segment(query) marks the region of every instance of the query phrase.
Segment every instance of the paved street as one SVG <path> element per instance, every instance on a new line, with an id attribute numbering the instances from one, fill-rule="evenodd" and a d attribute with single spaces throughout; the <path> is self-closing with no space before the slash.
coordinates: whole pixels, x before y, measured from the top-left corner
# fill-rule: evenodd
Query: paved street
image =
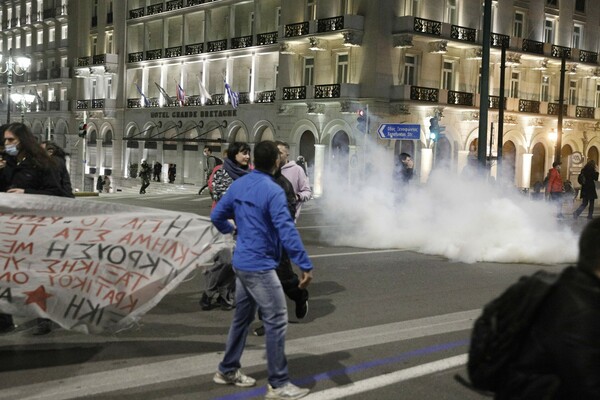
<path id="1" fill-rule="evenodd" d="M 320 225 L 318 200 L 306 204 L 299 222 L 299 229 L 315 265 L 314 281 L 310 288 L 309 312 L 305 320 L 297 321 L 291 312 L 287 345 L 290 373 L 295 383 L 313 389 L 308 399 L 475 399 L 483 398 L 454 383 L 453 374 L 463 373 L 470 328 L 482 305 L 522 275 L 541 269 L 536 265 L 489 263 L 466 264 L 405 250 L 334 247 L 322 242 L 320 233 L 333 228 Z M 264 338 L 250 336 L 243 360 L 244 372 L 256 378 L 259 386 L 248 389 L 218 386 L 211 381 L 223 349 L 232 312 L 217 310 L 201 311 L 198 302 L 203 285 L 203 276 L 198 270 L 135 325 L 115 335 L 89 336 L 58 329 L 44 337 L 31 336 L 31 325 L 20 325 L 17 331 L 0 337 L 0 399 L 217 399 L 226 400 L 263 398 L 266 382 L 266 367 L 264 357 Z M 180 194 L 138 196 L 115 194 L 81 201 L 105 201 L 198 213 L 208 215 L 211 203 L 207 196 Z M 562 266 L 542 268 L 558 271 Z"/>

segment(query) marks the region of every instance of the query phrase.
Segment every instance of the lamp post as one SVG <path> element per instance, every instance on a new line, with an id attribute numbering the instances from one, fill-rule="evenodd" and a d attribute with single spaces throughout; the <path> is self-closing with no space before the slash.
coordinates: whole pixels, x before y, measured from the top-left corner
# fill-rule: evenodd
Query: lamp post
<path id="1" fill-rule="evenodd" d="M 24 123 L 25 119 L 25 111 L 30 104 L 35 100 L 35 96 L 31 94 L 16 93 L 12 93 L 10 96 L 11 100 L 17 104 L 18 104 L 21 110 L 21 122 Z"/>
<path id="2" fill-rule="evenodd" d="M 27 71 L 31 63 L 31 59 L 26 56 L 19 56 L 14 59 L 13 60 L 12 49 L 13 48 L 9 49 L 9 53 L 8 57 L 5 62 L 5 69 L 0 72 L 2 74 L 7 74 L 8 97 L 7 106 L 8 104 L 7 113 L 7 123 L 10 123 L 11 101 L 11 91 L 13 80 L 13 74 L 21 76 Z M 0 63 L 2 62 L 3 58 L 2 54 L 0 54 Z"/>

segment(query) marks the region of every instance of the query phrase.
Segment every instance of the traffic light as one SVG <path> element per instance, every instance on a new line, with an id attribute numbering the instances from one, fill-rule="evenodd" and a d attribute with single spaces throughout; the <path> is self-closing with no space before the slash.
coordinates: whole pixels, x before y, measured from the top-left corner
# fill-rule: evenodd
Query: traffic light
<path id="1" fill-rule="evenodd" d="M 445 130 L 445 126 L 440 126 L 439 123 L 438 117 L 434 117 L 430 119 L 430 125 L 429 129 L 430 133 L 430 139 L 434 141 L 436 141 L 442 136 L 443 136 L 442 132 Z"/>
<path id="2" fill-rule="evenodd" d="M 357 120 L 357 129 L 361 132 L 365 133 L 366 131 L 366 117 L 365 112 L 363 109 L 359 109 L 357 115 L 358 113 Z"/>
<path id="3" fill-rule="evenodd" d="M 87 124 L 82 122 L 79 125 L 79 127 L 78 136 L 82 138 L 86 136 L 87 132 Z"/>

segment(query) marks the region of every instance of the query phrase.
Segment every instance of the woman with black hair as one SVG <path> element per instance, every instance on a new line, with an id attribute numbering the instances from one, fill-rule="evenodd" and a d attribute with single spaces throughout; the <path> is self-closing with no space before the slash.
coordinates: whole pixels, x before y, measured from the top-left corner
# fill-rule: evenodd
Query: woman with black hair
<path id="1" fill-rule="evenodd" d="M 70 175 L 67 168 L 66 163 L 66 152 L 59 146 L 55 143 L 51 141 L 42 141 L 42 146 L 47 152 L 55 161 L 57 165 L 56 172 L 56 177 L 60 185 L 63 190 L 65 197 L 74 197 L 71 182 Z"/>
<path id="2" fill-rule="evenodd" d="M 209 310 L 215 307 L 220 306 L 224 310 L 230 310 L 234 307 L 235 289 L 235 275 L 231 263 L 231 254 L 226 251 L 220 251 L 214 258 L 214 266 L 206 271 L 205 278 L 205 290 L 200 300 L 200 305 L 203 310 Z M 233 142 L 227 150 L 227 155 L 221 168 L 214 172 L 211 191 L 214 204 L 220 200 L 231 185 L 233 181 L 250 172 L 250 146 L 244 142 Z M 216 301 L 212 300 L 216 297 Z"/>

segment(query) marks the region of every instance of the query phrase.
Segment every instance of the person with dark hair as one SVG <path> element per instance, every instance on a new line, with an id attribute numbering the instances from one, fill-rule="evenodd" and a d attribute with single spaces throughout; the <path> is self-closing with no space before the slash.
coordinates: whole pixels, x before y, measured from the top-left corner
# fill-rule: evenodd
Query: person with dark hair
<path id="1" fill-rule="evenodd" d="M 205 289 L 200 300 L 200 305 L 203 311 L 210 310 L 218 306 L 223 310 L 229 310 L 233 309 L 235 303 L 234 299 L 235 291 L 235 274 L 232 267 L 229 253 L 225 251 L 219 251 L 214 259 L 214 265 L 205 272 Z M 214 207 L 226 192 L 234 181 L 247 174 L 250 170 L 249 166 L 250 156 L 250 147 L 247 143 L 241 142 L 235 142 L 230 145 L 227 151 L 227 158 L 224 160 L 223 167 L 214 172 L 212 194 Z"/>
<path id="2" fill-rule="evenodd" d="M 309 201 L 312 195 L 312 192 L 308 178 L 304 170 L 301 166 L 297 165 L 295 161 L 289 159 L 289 151 L 290 147 L 288 143 L 281 141 L 276 141 L 276 143 L 282 156 L 281 172 L 291 183 L 296 194 L 297 200 L 296 212 L 293 218 L 298 219 L 300 215 L 300 211 L 303 203 Z"/>
<path id="3" fill-rule="evenodd" d="M 599 172 L 598 172 L 595 160 L 591 159 L 586 164 L 581 171 L 581 175 L 583 176 L 583 183 L 581 189 L 581 194 L 582 204 L 577 208 L 573 214 L 573 216 L 576 220 L 589 204 L 588 215 L 588 220 L 593 218 L 595 198 L 596 200 L 598 198 L 595 184 L 599 177 Z"/>
<path id="4" fill-rule="evenodd" d="M 266 336 L 266 353 L 268 372 L 268 385 L 265 399 L 298 399 L 307 395 L 310 390 L 297 387 L 291 383 L 284 349 L 287 326 L 287 311 L 283 289 L 275 271 L 280 259 L 280 247 L 284 248 L 293 262 L 301 268 L 303 274 L 298 287 L 306 288 L 312 279 L 312 265 L 289 211 L 284 190 L 272 179 L 279 166 L 280 157 L 277 145 L 271 141 L 265 141 L 257 144 L 254 150 L 255 171 L 235 181 L 221 199 L 211 214 L 211 220 L 222 234 L 237 234 L 237 243 L 232 262 L 236 273 L 236 307 L 227 340 L 225 354 L 213 379 L 215 383 L 247 387 L 256 385 L 256 380 L 240 372 L 240 363 L 250 325 L 258 309 L 262 315 Z M 235 220 L 235 226 L 231 223 L 230 219 Z"/>
<path id="5" fill-rule="evenodd" d="M 153 167 L 153 180 L 160 182 L 162 170 L 162 165 L 160 162 L 156 161 L 155 160 Z"/>
<path id="6" fill-rule="evenodd" d="M 57 176 L 58 181 L 64 192 L 66 197 L 74 197 L 71 182 L 70 175 L 67 168 L 66 163 L 66 158 L 67 154 L 62 148 L 55 143 L 51 141 L 42 141 L 42 146 L 48 153 L 52 157 L 53 157 L 58 165 L 56 171 L 58 175 Z"/>
<path id="7" fill-rule="evenodd" d="M 205 172 L 205 184 L 201 188 L 198 193 L 200 196 L 204 189 L 208 188 L 209 184 L 209 178 L 211 174 L 217 165 L 220 165 L 224 162 L 219 158 L 212 154 L 212 150 L 210 146 L 206 145 L 204 148 L 203 153 L 206 159 Z"/>
<path id="8" fill-rule="evenodd" d="M 403 184 L 408 184 L 412 180 L 414 173 L 414 163 L 410 154 L 406 153 L 402 153 L 398 155 L 397 160 L 394 171 L 394 178 L 396 182 L 400 182 Z"/>
<path id="9" fill-rule="evenodd" d="M 4 192 L 16 194 L 30 194 L 49 195 L 65 197 L 73 197 L 72 191 L 67 193 L 58 180 L 58 173 L 60 165 L 37 141 L 30 129 L 22 123 L 13 123 L 0 127 L 0 132 L 3 138 L 4 146 L 3 158 L 0 164 L 0 192 Z M 35 334 L 40 335 L 49 333 L 51 329 L 51 321 L 43 318 L 38 318 Z M 0 316 L 0 331 L 8 331 L 14 329 L 14 324 L 11 316 L 4 314 Z"/>
<path id="10" fill-rule="evenodd" d="M 562 164 L 559 160 L 552 163 L 552 167 L 549 171 L 548 176 L 547 189 L 547 193 L 549 193 L 551 201 L 555 203 L 557 208 L 557 218 L 563 218 L 562 209 L 562 205 L 563 183 L 562 178 L 560 174 L 561 164 Z"/>
<path id="11" fill-rule="evenodd" d="M 523 343 L 520 354 L 511 366 L 507 380 L 495 397 L 499 400 L 575 399 L 580 400 L 599 399 L 600 393 L 600 219 L 596 218 L 589 222 L 581 234 L 579 242 L 579 256 L 576 266 L 567 267 L 561 274 L 548 296 L 543 302 Z"/>
<path id="12" fill-rule="evenodd" d="M 142 182 L 142 184 L 140 188 L 139 194 L 146 194 L 146 189 L 149 187 L 151 178 L 152 170 L 151 166 L 148 164 L 146 160 L 142 160 L 141 167 L 140 177 Z"/>

